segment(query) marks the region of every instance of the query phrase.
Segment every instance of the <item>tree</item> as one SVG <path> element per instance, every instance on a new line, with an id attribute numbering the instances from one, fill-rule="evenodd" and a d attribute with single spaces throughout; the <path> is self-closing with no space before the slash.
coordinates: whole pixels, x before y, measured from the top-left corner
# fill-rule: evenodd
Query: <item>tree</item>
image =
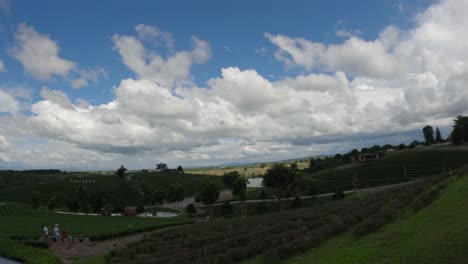
<path id="1" fill-rule="evenodd" d="M 267 199 L 267 195 L 264 189 L 262 187 L 262 190 L 259 196 L 259 199 L 263 200 Z"/>
<path id="2" fill-rule="evenodd" d="M 297 171 L 298 169 L 298 165 L 295 161 L 294 163 L 290 164 L 290 169 L 294 171 Z"/>
<path id="3" fill-rule="evenodd" d="M 49 211 L 53 211 L 57 205 L 57 197 L 55 196 L 53 197 L 52 197 L 48 200 L 47 207 Z"/>
<path id="4" fill-rule="evenodd" d="M 163 172 L 168 169 L 168 168 L 167 164 L 163 163 L 160 163 L 159 165 L 158 163 L 156 169 L 159 170 L 161 171 L 159 172 Z"/>
<path id="5" fill-rule="evenodd" d="M 168 189 L 167 192 L 166 197 L 166 201 L 169 203 L 179 202 L 183 200 L 184 198 L 184 190 L 181 184 L 177 183 L 178 184 L 171 184 Z"/>
<path id="6" fill-rule="evenodd" d="M 76 213 L 80 208 L 79 207 L 79 203 L 75 200 L 77 199 L 73 199 L 67 196 L 65 198 L 65 204 L 67 208 L 71 211 Z"/>
<path id="7" fill-rule="evenodd" d="M 195 205 L 193 203 L 189 203 L 191 204 L 188 204 L 185 211 L 188 216 L 193 216 L 197 213 Z"/>
<path id="8" fill-rule="evenodd" d="M 444 141 L 441 135 L 441 133 L 438 127 L 436 127 L 435 139 L 435 143 L 443 143 Z"/>
<path id="9" fill-rule="evenodd" d="M 149 195 L 149 201 L 152 205 L 159 204 L 157 205 L 161 205 L 163 204 L 165 199 L 166 199 L 166 195 L 164 191 L 160 189 L 154 189 Z"/>
<path id="10" fill-rule="evenodd" d="M 263 181 L 265 187 L 271 188 L 275 196 L 280 200 L 284 198 L 288 197 L 291 184 L 295 181 L 297 177 L 296 173 L 289 168 L 282 164 L 274 164 L 271 168 L 267 170 L 264 176 Z"/>
<path id="11" fill-rule="evenodd" d="M 240 173 L 236 171 L 232 171 L 232 172 L 225 173 L 223 176 L 223 182 L 225 186 L 231 189 L 233 186 L 234 182 L 240 178 Z"/>
<path id="12" fill-rule="evenodd" d="M 463 116 L 459 115 L 454 121 L 455 125 L 454 124 L 454 128 L 457 127 L 463 127 L 465 134 L 463 138 L 464 142 L 468 142 L 468 116 Z"/>
<path id="13" fill-rule="evenodd" d="M 184 170 L 182 166 L 180 165 L 177 167 L 177 171 L 180 173 L 184 173 Z"/>
<path id="14" fill-rule="evenodd" d="M 122 164 L 121 166 L 118 170 L 117 168 L 116 175 L 121 179 L 123 179 L 125 177 L 125 173 L 127 170 Z"/>
<path id="15" fill-rule="evenodd" d="M 262 168 L 262 169 L 266 167 L 267 164 L 265 163 L 261 163 L 260 168 Z"/>
<path id="16" fill-rule="evenodd" d="M 218 188 L 215 184 L 211 183 L 204 185 L 201 189 L 198 195 L 198 199 L 203 203 L 210 206 L 210 218 L 212 218 L 213 212 L 212 204 L 216 202 L 219 197 L 220 193 L 219 189 Z"/>
<path id="17" fill-rule="evenodd" d="M 40 193 L 38 192 L 32 192 L 32 209 L 36 210 L 39 207 L 40 203 Z"/>
<path id="18" fill-rule="evenodd" d="M 234 197 L 238 197 L 242 202 L 246 200 L 247 181 L 241 177 L 234 182 L 232 190 L 232 194 Z M 242 203 L 241 213 L 243 219 L 245 216 L 245 205 L 246 204 Z"/>
<path id="19" fill-rule="evenodd" d="M 428 125 L 422 129 L 424 138 L 426 144 L 434 144 L 435 141 L 434 136 L 434 131 L 432 126 Z"/>
<path id="20" fill-rule="evenodd" d="M 309 165 L 308 168 L 309 166 L 309 171 L 312 171 L 316 165 L 316 162 L 314 158 L 312 156 L 309 161 Z"/>
<path id="21" fill-rule="evenodd" d="M 463 143 L 464 141 L 465 136 L 466 132 L 463 126 L 455 126 L 451 134 L 451 136 L 453 144 L 458 145 Z"/>

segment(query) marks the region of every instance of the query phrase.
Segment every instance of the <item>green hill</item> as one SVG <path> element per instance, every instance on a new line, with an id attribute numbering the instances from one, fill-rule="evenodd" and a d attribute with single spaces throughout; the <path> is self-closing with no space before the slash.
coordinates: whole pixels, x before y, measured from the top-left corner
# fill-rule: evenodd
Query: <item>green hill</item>
<path id="1" fill-rule="evenodd" d="M 358 239 L 349 232 L 332 239 L 300 256 L 281 262 L 287 264 L 324 263 L 416 263 L 468 263 L 467 247 L 468 243 L 468 177 L 465 176 L 450 184 L 442 193 L 439 199 L 428 207 L 416 213 L 410 213 L 399 222 L 397 221 L 384 227 L 377 232 Z"/>
<path id="2" fill-rule="evenodd" d="M 338 187 L 348 189 L 352 189 L 355 182 L 357 188 L 362 188 L 405 181 L 411 179 L 444 174 L 449 175 L 451 171 L 464 165 L 468 164 L 468 148 L 465 146 L 456 147 L 451 145 L 434 146 L 403 150 L 388 153 L 383 159 L 364 163 L 353 163 L 307 175 L 314 183 L 315 188 L 321 192 L 329 192 L 334 190 Z"/>

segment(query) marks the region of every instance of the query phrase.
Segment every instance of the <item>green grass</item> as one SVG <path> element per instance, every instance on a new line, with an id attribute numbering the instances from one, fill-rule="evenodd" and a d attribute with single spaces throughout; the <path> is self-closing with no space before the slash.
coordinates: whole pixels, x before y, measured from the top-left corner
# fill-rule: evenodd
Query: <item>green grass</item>
<path id="1" fill-rule="evenodd" d="M 49 250 L 35 248 L 23 245 L 19 242 L 12 240 L 4 239 L 0 239 L 0 256 L 6 257 L 14 260 L 18 260 L 27 264 L 41 264 L 45 263 L 52 264 L 57 264 L 62 263 L 60 259 L 48 251 Z"/>
<path id="2" fill-rule="evenodd" d="M 317 248 L 309 251 L 303 255 L 295 257 L 281 263 L 284 264 L 331 263 L 465 263 L 468 259 L 468 227 L 467 223 L 468 215 L 468 177 L 465 176 L 447 187 L 442 193 L 441 197 L 428 207 L 416 213 L 409 214 L 400 221 L 395 222 L 384 227 L 377 232 L 356 240 L 349 232 L 328 241 Z M 243 264 L 261 263 L 257 258 Z"/>
<path id="3" fill-rule="evenodd" d="M 447 176 L 450 172 L 450 168 L 454 169 L 462 166 L 468 163 L 468 148 L 464 147 L 455 147 L 451 145 L 445 145 L 443 146 L 435 146 L 397 151 L 389 154 L 380 160 L 360 164 L 354 163 L 327 170 L 321 171 L 307 176 L 316 181 L 314 187 L 320 192 L 331 192 L 338 186 L 347 189 L 352 189 L 353 185 L 353 177 L 357 177 L 356 187 L 361 188 L 388 184 L 405 181 L 404 172 L 404 167 L 406 163 L 407 178 L 412 179 L 442 174 L 443 167 Z"/>
<path id="4" fill-rule="evenodd" d="M 70 215 L 66 215 L 49 212 L 45 210 L 39 209 L 35 211 L 26 206 L 17 205 L 9 206 L 4 206 L 0 205 L 0 238 L 19 237 L 27 237 L 38 238 L 42 235 L 41 225 L 44 224 L 49 227 L 51 233 L 54 224 L 59 224 L 62 229 L 65 226 L 70 236 L 81 236 L 90 237 L 96 239 L 105 239 L 110 238 L 112 234 L 123 235 L 135 232 L 155 229 L 167 226 L 189 223 L 193 221 L 185 216 L 179 216 L 171 218 L 152 218 L 130 217 L 92 216 Z M 4 208 L 9 207 L 9 209 Z"/>
<path id="5" fill-rule="evenodd" d="M 104 257 L 104 254 L 100 254 L 100 255 L 91 256 L 79 259 L 73 263 L 77 264 L 104 264 L 108 263 Z"/>

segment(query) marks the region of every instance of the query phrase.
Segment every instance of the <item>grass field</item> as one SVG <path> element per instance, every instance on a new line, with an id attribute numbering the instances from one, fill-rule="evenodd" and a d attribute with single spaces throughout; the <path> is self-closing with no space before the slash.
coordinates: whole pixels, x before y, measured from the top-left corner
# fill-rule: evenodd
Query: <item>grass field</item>
<path id="1" fill-rule="evenodd" d="M 384 227 L 379 231 L 364 237 L 358 240 L 349 233 L 344 234 L 332 239 L 300 256 L 281 262 L 285 264 L 328 263 L 439 263 L 467 263 L 468 259 L 468 226 L 466 222 L 468 218 L 468 177 L 464 176 L 450 185 L 442 193 L 440 198 L 427 208 L 413 214 L 409 214 L 399 222 L 395 222 Z M 253 264 L 258 262 L 252 261 L 244 263 Z"/>
<path id="2" fill-rule="evenodd" d="M 320 192 L 330 192 L 339 187 L 346 189 L 353 189 L 353 177 L 356 178 L 356 187 L 361 188 L 389 184 L 402 181 L 434 175 L 441 175 L 444 171 L 447 176 L 451 170 L 462 166 L 468 164 L 468 148 L 465 146 L 459 147 L 455 147 L 451 145 L 443 145 L 397 151 L 392 153 L 388 153 L 383 159 L 371 162 L 363 163 L 354 163 L 318 172 L 307 176 L 314 181 L 316 189 Z"/>
<path id="3" fill-rule="evenodd" d="M 42 234 L 41 225 L 44 224 L 49 227 L 51 233 L 54 224 L 59 224 L 61 228 L 66 227 L 69 235 L 76 236 L 90 237 L 96 239 L 104 239 L 109 238 L 114 234 L 119 235 L 140 231 L 155 229 L 162 227 L 193 222 L 185 216 L 179 216 L 171 218 L 152 218 L 130 217 L 113 217 L 70 215 L 66 215 L 54 213 L 39 209 L 35 211 L 26 206 L 16 204 L 12 205 L 0 205 L 0 238 L 17 237 L 39 238 Z"/>
<path id="4" fill-rule="evenodd" d="M 39 249 L 24 245 L 17 241 L 5 239 L 0 239 L 0 255 L 11 259 L 20 261 L 26 264 L 45 264 L 43 263 L 52 264 L 57 264 L 62 263 L 60 259 L 45 249 Z"/>

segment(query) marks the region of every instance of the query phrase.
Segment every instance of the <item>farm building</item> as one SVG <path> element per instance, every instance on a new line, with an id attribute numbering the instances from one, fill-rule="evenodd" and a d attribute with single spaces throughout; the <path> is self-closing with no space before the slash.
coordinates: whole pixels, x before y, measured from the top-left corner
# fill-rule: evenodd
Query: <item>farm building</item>
<path id="1" fill-rule="evenodd" d="M 351 161 L 356 162 L 364 162 L 377 160 L 381 158 L 383 156 L 379 153 L 366 153 L 368 154 L 364 154 L 352 155 L 351 157 Z"/>

